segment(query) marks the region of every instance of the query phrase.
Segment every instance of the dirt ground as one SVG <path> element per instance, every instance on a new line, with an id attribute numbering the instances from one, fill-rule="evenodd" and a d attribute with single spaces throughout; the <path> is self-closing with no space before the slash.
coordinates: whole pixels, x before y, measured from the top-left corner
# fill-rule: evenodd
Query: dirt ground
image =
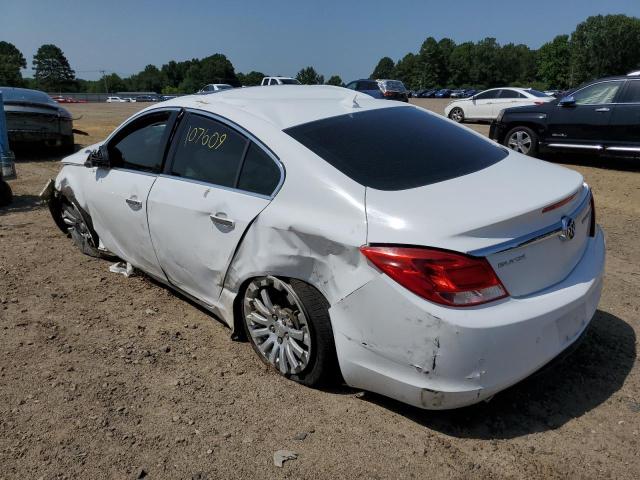
<path id="1" fill-rule="evenodd" d="M 247 343 L 231 342 L 228 330 L 207 313 L 180 296 L 140 275 L 130 278 L 108 272 L 110 263 L 81 255 L 55 225 L 36 197 L 44 183 L 58 171 L 57 158 L 42 158 L 29 153 L 17 163 L 18 179 L 11 182 L 16 197 L 13 205 L 0 211 L 0 479 L 199 478 L 496 478 L 640 478 L 640 379 L 637 356 L 640 327 L 640 164 L 577 159 L 568 166 L 581 172 L 595 191 L 598 220 L 607 235 L 607 268 L 602 300 L 585 341 L 573 355 L 554 369 L 529 379 L 496 396 L 491 402 L 451 412 L 421 411 L 370 393 L 362 394 L 346 387 L 324 392 L 303 387 L 266 370 Z M 75 137 L 84 146 L 99 140 L 143 104 L 88 104 L 70 106 L 77 127 L 91 135 Z M 278 468 L 273 465 L 273 453 L 281 448 L 295 451 L 299 457 Z M 440 113 L 446 101 L 419 100 Z M 488 126 L 474 126 L 486 134 Z"/>

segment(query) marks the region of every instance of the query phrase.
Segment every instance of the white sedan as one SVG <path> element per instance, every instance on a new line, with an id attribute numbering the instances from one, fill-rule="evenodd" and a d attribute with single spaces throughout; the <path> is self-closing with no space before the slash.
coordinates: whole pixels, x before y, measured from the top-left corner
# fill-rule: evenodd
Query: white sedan
<path id="1" fill-rule="evenodd" d="M 513 107 L 540 104 L 555 100 L 555 98 L 537 90 L 511 87 L 496 88 L 483 91 L 469 98 L 456 100 L 448 104 L 444 110 L 444 114 L 451 119 L 459 123 L 466 121 L 488 121 L 495 120 L 502 109 Z"/>
<path id="2" fill-rule="evenodd" d="M 214 95 L 182 97 L 151 106 L 130 118 L 103 142 L 64 159 L 48 196 L 55 221 L 85 253 L 96 256 L 115 255 L 207 308 L 238 335 L 245 335 L 260 358 L 286 377 L 312 387 L 342 378 L 351 386 L 376 392 L 422 408 L 443 410 L 481 402 L 536 371 L 577 341 L 589 324 L 600 299 L 605 254 L 603 233 L 596 224 L 592 193 L 579 173 L 515 153 L 421 108 L 399 102 L 377 100 L 344 88 L 325 86 L 284 86 L 276 89 L 249 88 L 231 90 Z"/>

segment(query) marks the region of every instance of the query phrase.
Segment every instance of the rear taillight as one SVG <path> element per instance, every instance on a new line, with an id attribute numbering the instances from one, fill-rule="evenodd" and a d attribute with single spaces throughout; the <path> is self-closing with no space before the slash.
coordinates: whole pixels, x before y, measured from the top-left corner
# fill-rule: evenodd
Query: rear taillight
<path id="1" fill-rule="evenodd" d="M 391 97 L 394 96 L 394 93 L 390 91 L 385 91 L 383 94 L 383 96 L 387 97 Z"/>
<path id="2" fill-rule="evenodd" d="M 596 229 L 596 218 L 595 203 L 594 199 L 593 192 L 591 192 L 590 202 L 591 208 L 591 216 L 590 221 L 589 236 L 594 237 L 595 237 Z"/>
<path id="3" fill-rule="evenodd" d="M 397 282 L 414 293 L 426 299 L 439 304 L 459 307 L 477 305 L 506 297 L 508 293 L 486 259 L 468 256 L 463 254 L 427 248 L 387 246 L 363 246 L 359 249 L 372 263 Z"/>
<path id="4" fill-rule="evenodd" d="M 546 102 L 538 101 L 534 101 L 534 104 L 537 105 L 544 105 L 545 103 Z"/>

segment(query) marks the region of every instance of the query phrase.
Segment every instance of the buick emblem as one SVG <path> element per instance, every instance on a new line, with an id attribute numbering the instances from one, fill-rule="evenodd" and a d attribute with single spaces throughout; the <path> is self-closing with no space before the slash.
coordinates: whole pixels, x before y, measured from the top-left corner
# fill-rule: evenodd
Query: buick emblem
<path id="1" fill-rule="evenodd" d="M 566 216 L 561 218 L 562 230 L 559 236 L 561 240 L 566 241 L 574 239 L 576 226 L 573 218 Z"/>

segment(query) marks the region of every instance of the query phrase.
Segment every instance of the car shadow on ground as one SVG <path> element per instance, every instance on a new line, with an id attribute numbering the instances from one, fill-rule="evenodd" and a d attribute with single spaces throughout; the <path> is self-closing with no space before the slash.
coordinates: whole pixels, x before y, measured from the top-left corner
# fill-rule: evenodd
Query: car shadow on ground
<path id="1" fill-rule="evenodd" d="M 622 158 L 609 158 L 572 153 L 563 155 L 557 154 L 551 154 L 540 157 L 545 160 L 555 163 L 561 163 L 566 165 L 585 166 L 609 170 L 613 170 L 633 172 L 640 172 L 640 159 Z"/>
<path id="2" fill-rule="evenodd" d="M 46 207 L 38 195 L 25 194 L 21 195 L 17 195 L 14 193 L 12 202 L 10 204 L 0 208 L 0 217 L 13 213 L 21 213 L 34 211 Z"/>
<path id="3" fill-rule="evenodd" d="M 363 398 L 384 407 L 426 427 L 454 437 L 480 439 L 508 439 L 558 428 L 572 419 L 582 415 L 606 401 L 621 388 L 633 365 L 636 357 L 636 338 L 633 328 L 623 320 L 609 313 L 598 310 L 582 343 L 574 353 L 553 367 L 537 374 L 496 395 L 493 400 L 457 410 L 443 411 L 428 411 L 409 406 L 368 392 Z M 630 401 L 621 407 L 636 411 L 640 410 L 640 403 Z"/>

